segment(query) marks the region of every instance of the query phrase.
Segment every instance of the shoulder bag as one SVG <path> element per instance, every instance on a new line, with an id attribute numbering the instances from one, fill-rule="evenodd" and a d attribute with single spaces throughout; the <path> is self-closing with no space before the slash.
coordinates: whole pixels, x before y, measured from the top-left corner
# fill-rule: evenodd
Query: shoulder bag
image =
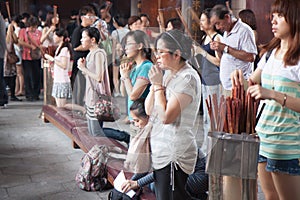
<path id="1" fill-rule="evenodd" d="M 139 132 L 133 139 L 131 139 L 129 148 L 127 154 L 126 160 L 124 163 L 124 167 L 130 171 L 134 173 L 145 173 L 150 171 L 151 169 L 151 161 L 150 140 L 150 134 L 152 130 L 153 125 L 152 122 L 148 122 L 148 124 L 142 129 Z"/>
<path id="2" fill-rule="evenodd" d="M 42 53 L 40 48 L 31 38 L 28 33 L 29 32 L 26 32 L 28 39 L 28 41 L 36 47 L 35 49 L 30 49 L 30 55 L 33 61 L 34 60 L 38 60 L 42 58 Z"/>
<path id="3" fill-rule="evenodd" d="M 119 119 L 120 119 L 120 110 L 117 105 L 112 96 L 103 94 L 98 94 L 99 98 L 96 103 L 94 112 L 97 117 L 98 120 L 103 121 L 109 122 L 113 122 Z"/>
<path id="4" fill-rule="evenodd" d="M 95 104 L 95 108 L 94 113 L 97 117 L 98 120 L 106 122 L 113 122 L 119 119 L 121 115 L 120 110 L 117 105 L 112 96 L 111 97 L 111 92 L 109 84 L 109 77 L 108 73 L 107 62 L 104 63 L 106 71 L 104 77 L 104 79 L 101 84 L 103 84 L 102 87 L 99 87 L 99 92 L 95 87 L 94 90 L 98 95 L 98 99 Z M 105 54 L 104 51 L 103 54 Z"/>
<path id="5" fill-rule="evenodd" d="M 11 34 L 11 41 L 9 47 L 11 48 L 7 48 L 7 54 L 6 59 L 7 57 L 7 63 L 12 64 L 17 64 L 15 63 L 19 62 L 19 57 L 16 55 L 15 50 L 13 43 L 13 38 Z"/>

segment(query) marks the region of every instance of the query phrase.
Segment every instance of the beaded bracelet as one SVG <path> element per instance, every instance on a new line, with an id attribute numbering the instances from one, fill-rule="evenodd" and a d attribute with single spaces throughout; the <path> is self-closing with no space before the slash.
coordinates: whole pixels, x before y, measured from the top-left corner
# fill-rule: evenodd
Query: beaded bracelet
<path id="1" fill-rule="evenodd" d="M 153 91 L 156 92 L 161 90 L 165 90 L 165 88 L 163 87 L 159 88 L 158 88 Z"/>
<path id="2" fill-rule="evenodd" d="M 129 77 L 121 77 L 120 80 L 122 81 L 126 81 L 124 80 L 129 79 Z"/>
<path id="3" fill-rule="evenodd" d="M 284 108 L 286 103 L 287 97 L 287 95 L 285 93 L 284 96 L 282 106 Z"/>

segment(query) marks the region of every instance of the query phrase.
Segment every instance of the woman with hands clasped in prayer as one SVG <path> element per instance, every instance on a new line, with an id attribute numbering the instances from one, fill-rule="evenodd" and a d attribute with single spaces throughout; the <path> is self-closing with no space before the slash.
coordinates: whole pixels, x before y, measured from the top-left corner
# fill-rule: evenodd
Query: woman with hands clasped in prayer
<path id="1" fill-rule="evenodd" d="M 130 62 L 127 62 L 120 65 L 120 72 L 121 76 L 120 80 L 122 81 L 123 90 L 125 89 L 128 96 L 128 109 L 127 111 L 129 120 L 132 121 L 132 117 L 131 117 L 129 108 L 132 104 L 134 100 L 141 98 L 146 98 L 147 94 L 149 93 L 150 83 L 148 76 L 148 73 L 151 68 L 153 64 L 151 61 L 151 51 L 148 37 L 143 31 L 138 30 L 134 31 L 130 31 L 124 38 L 125 42 L 125 52 L 126 56 L 134 61 L 134 64 Z"/>
<path id="2" fill-rule="evenodd" d="M 256 131 L 260 138 L 260 145 L 258 171 L 258 175 L 266 200 L 279 200 L 300 199 L 300 120 L 300 53 L 299 49 L 300 41 L 300 29 L 299 22 L 300 14 L 297 10 L 300 6 L 299 0 L 276 0 L 271 7 L 272 20 L 271 20 L 274 37 L 268 44 L 264 45 L 261 52 L 262 56 L 257 68 L 250 78 L 254 84 L 249 87 L 247 91 L 253 98 L 264 100 L 265 105 L 256 127 Z M 235 70 L 231 76 L 233 85 L 243 85 L 243 73 L 239 70 Z M 270 57 L 266 59 L 267 52 L 271 52 Z"/>
<path id="3" fill-rule="evenodd" d="M 185 187 L 187 181 L 188 175 L 193 173 L 197 158 L 197 147 L 195 137 L 196 131 L 195 124 L 201 101 L 201 82 L 198 73 L 187 62 L 191 55 L 192 40 L 177 29 L 162 33 L 155 42 L 157 65 L 152 68 L 149 73 L 149 78 L 152 85 L 145 102 L 146 113 L 150 116 L 150 120 L 153 124 L 150 140 L 151 150 L 152 166 L 154 170 L 156 199 L 160 200 L 173 199 L 183 200 L 181 199 L 190 199 L 190 195 L 186 192 Z M 165 75 L 162 71 L 166 71 Z"/>
<path id="4" fill-rule="evenodd" d="M 85 102 L 87 120 L 89 133 L 94 136 L 106 136 L 103 132 L 103 122 L 98 120 L 94 113 L 95 106 L 94 106 L 99 97 L 98 98 L 99 94 L 111 95 L 111 92 L 109 84 L 109 80 L 106 54 L 104 50 L 99 48 L 98 43 L 100 39 L 100 34 L 98 29 L 93 27 L 88 28 L 83 30 L 82 35 L 81 41 L 82 47 L 89 49 L 89 53 L 86 58 L 87 59 L 81 58 L 79 59 L 77 64 L 79 69 L 84 74 L 86 79 Z"/>

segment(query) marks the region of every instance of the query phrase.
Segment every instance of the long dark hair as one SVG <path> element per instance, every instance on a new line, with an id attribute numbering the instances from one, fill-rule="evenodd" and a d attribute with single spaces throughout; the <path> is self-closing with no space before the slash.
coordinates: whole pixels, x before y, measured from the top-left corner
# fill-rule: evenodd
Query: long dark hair
<path id="1" fill-rule="evenodd" d="M 166 28 L 167 28 L 168 23 L 171 23 L 173 27 L 173 29 L 177 29 L 181 31 L 184 31 L 184 26 L 180 19 L 181 18 L 172 18 L 168 20 L 167 20 L 165 29 Z"/>
<path id="2" fill-rule="evenodd" d="M 210 13 L 212 9 L 210 8 L 208 8 L 204 10 L 201 12 L 200 18 L 202 14 L 206 16 L 208 21 L 208 23 L 212 23 L 210 21 L 211 17 Z M 202 31 L 203 35 L 200 41 L 200 44 L 203 44 L 207 35 L 205 31 Z M 217 31 L 215 32 L 219 33 L 215 26 L 213 26 L 214 31 Z"/>
<path id="3" fill-rule="evenodd" d="M 146 118 L 149 116 L 146 113 L 145 108 L 145 104 L 144 106 L 145 99 L 141 98 L 136 100 L 135 100 L 131 106 L 130 107 L 130 111 L 133 111 L 136 115 L 136 116 L 144 118 Z"/>
<path id="4" fill-rule="evenodd" d="M 278 13 L 283 15 L 284 16 L 287 23 L 290 27 L 290 33 L 291 37 L 289 43 L 289 47 L 283 59 L 285 66 L 290 65 L 295 65 L 299 62 L 300 56 L 300 23 L 299 18 L 300 20 L 300 14 L 298 10 L 300 6 L 300 1 L 298 0 L 277 0 L 272 4 L 271 9 L 271 13 Z M 266 44 L 261 46 L 261 50 L 260 55 L 262 55 L 266 52 L 276 48 L 280 47 L 281 40 L 278 38 L 274 37 L 270 42 Z"/>
<path id="5" fill-rule="evenodd" d="M 67 47 L 70 53 L 70 57 L 72 60 L 73 56 L 72 51 L 72 47 L 70 41 L 70 39 L 68 37 L 68 33 L 65 29 L 61 28 L 57 28 L 55 31 L 55 34 L 59 37 L 63 37 L 63 42 L 61 46 L 58 50 L 56 55 L 57 57 L 60 53 L 62 48 Z"/>
<path id="6" fill-rule="evenodd" d="M 241 10 L 238 14 L 240 19 L 245 23 L 249 25 L 252 29 L 252 30 L 256 30 L 257 28 L 256 22 L 256 18 L 254 12 L 250 9 L 243 9 L 245 10 Z"/>
<path id="7" fill-rule="evenodd" d="M 83 32 L 86 32 L 89 37 L 91 38 L 95 38 L 96 43 L 98 44 L 100 40 L 100 33 L 98 29 L 94 27 L 90 27 L 83 29 L 82 33 Z"/>

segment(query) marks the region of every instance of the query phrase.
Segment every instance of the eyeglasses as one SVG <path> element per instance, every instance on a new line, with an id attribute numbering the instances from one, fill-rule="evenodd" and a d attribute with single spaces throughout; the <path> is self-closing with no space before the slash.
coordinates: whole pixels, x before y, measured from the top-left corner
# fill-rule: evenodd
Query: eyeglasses
<path id="1" fill-rule="evenodd" d="M 126 46 L 136 45 L 138 43 L 131 42 L 130 43 L 126 43 L 125 47 Z"/>
<path id="2" fill-rule="evenodd" d="M 98 17 L 96 16 L 92 16 L 84 15 L 83 17 L 87 18 L 88 19 L 98 19 Z"/>
<path id="3" fill-rule="evenodd" d="M 163 54 L 169 53 L 167 54 L 172 54 L 172 52 L 168 50 L 156 50 L 154 53 L 154 54 L 157 58 L 158 55 L 159 57 Z"/>

